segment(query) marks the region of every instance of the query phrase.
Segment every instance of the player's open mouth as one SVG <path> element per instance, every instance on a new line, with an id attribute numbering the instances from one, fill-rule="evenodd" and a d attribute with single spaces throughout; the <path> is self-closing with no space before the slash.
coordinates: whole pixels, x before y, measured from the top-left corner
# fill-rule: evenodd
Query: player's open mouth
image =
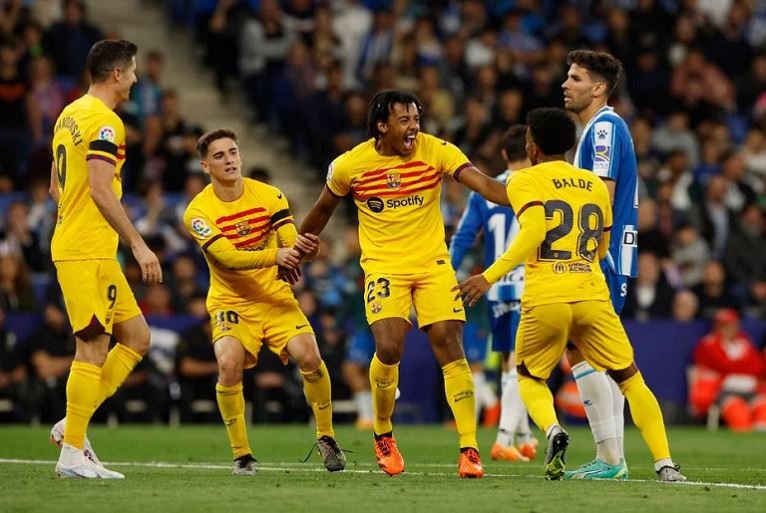
<path id="1" fill-rule="evenodd" d="M 416 135 L 417 134 L 411 134 L 413 135 L 409 135 L 404 138 L 404 145 L 405 149 L 410 150 L 413 146 L 415 141 Z"/>
<path id="2" fill-rule="evenodd" d="M 235 166 L 230 166 L 232 167 L 227 167 L 225 168 L 225 172 L 230 173 L 236 172 L 237 171 L 237 167 Z"/>

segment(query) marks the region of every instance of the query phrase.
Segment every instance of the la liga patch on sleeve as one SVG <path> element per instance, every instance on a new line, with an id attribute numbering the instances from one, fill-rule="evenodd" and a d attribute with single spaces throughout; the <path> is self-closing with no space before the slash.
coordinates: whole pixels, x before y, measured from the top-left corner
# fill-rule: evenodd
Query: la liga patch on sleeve
<path id="1" fill-rule="evenodd" d="M 203 219 L 199 218 L 193 218 L 191 221 L 191 225 L 192 229 L 199 237 L 203 238 L 207 238 L 212 232 L 211 228 L 208 225 Z"/>
<path id="2" fill-rule="evenodd" d="M 109 142 L 114 143 L 116 138 L 116 133 L 114 128 L 110 126 L 104 126 L 99 129 L 98 138 L 100 140 L 108 141 Z"/>

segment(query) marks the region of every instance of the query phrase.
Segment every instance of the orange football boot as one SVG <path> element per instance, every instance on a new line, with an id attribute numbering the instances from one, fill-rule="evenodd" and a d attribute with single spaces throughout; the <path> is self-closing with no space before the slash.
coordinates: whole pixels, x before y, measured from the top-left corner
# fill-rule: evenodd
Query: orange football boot
<path id="1" fill-rule="evenodd" d="M 535 459 L 537 452 L 538 440 L 532 437 L 529 441 L 524 443 L 517 446 L 519 452 L 528 459 L 528 461 Z"/>
<path id="2" fill-rule="evenodd" d="M 474 448 L 468 448 L 461 451 L 458 464 L 458 472 L 460 478 L 482 478 L 485 474 L 478 451 Z"/>
<path id="3" fill-rule="evenodd" d="M 404 470 L 404 461 L 398 449 L 396 441 L 391 433 L 383 435 L 374 435 L 374 444 L 376 459 L 379 466 L 384 472 L 390 476 L 401 474 Z"/>
<path id="4" fill-rule="evenodd" d="M 528 457 L 524 455 L 514 446 L 506 446 L 496 442 L 492 447 L 490 455 L 492 460 L 515 461 L 527 462 L 530 461 Z"/>

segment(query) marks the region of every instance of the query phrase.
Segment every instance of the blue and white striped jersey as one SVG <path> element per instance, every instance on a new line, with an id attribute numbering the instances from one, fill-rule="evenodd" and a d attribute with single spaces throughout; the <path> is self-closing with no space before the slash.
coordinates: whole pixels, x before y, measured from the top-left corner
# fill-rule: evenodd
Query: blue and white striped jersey
<path id="1" fill-rule="evenodd" d="M 637 165 L 633 143 L 629 129 L 624 120 L 609 106 L 603 106 L 585 126 L 577 146 L 573 164 L 577 167 L 592 171 L 600 177 L 615 181 L 615 189 L 613 201 L 613 225 L 608 258 L 610 267 L 619 275 L 637 277 L 637 242 L 638 186 Z"/>
<path id="2" fill-rule="evenodd" d="M 484 263 L 485 269 L 493 264 L 507 249 L 519 230 L 519 224 L 514 212 L 510 207 L 495 204 L 486 200 L 479 194 L 472 192 L 469 197 L 467 206 L 462 216 L 456 231 L 450 242 L 450 255 L 453 268 L 458 269 L 465 255 L 473 246 L 480 231 L 484 232 Z M 522 297 L 524 285 L 524 265 L 519 266 L 493 285 L 487 293 L 487 300 L 492 301 L 518 301 Z M 510 172 L 507 171 L 495 178 L 503 183 L 507 181 Z"/>

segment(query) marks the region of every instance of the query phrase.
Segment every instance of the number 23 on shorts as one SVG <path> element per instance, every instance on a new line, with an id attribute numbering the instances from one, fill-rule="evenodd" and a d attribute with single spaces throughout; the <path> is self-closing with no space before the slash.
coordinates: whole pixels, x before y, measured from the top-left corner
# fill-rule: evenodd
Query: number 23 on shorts
<path id="1" fill-rule="evenodd" d="M 382 304 L 380 300 L 390 296 L 390 282 L 387 278 L 381 277 L 380 278 L 369 280 L 366 285 L 365 300 L 373 314 L 378 313 L 382 310 Z"/>

